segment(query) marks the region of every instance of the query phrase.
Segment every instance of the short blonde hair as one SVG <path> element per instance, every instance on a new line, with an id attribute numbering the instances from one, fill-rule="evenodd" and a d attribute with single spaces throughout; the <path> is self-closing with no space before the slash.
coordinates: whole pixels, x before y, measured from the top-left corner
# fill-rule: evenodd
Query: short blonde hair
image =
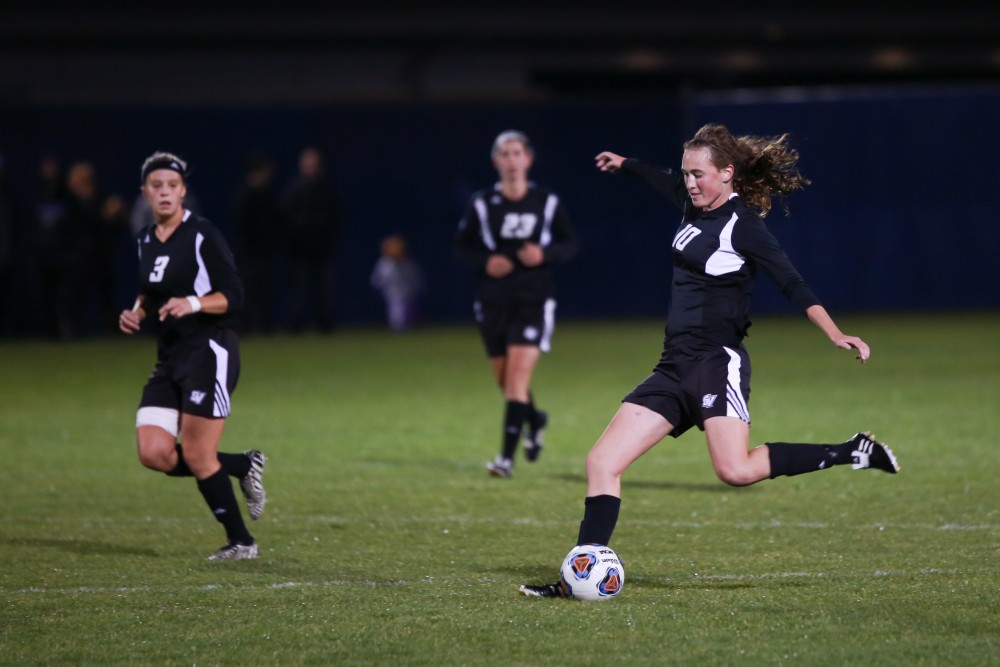
<path id="1" fill-rule="evenodd" d="M 523 145 L 526 152 L 533 157 L 534 155 L 534 148 L 529 138 L 525 133 L 518 130 L 509 129 L 500 133 L 496 138 L 493 143 L 491 151 L 491 158 L 494 158 L 501 149 L 502 145 L 510 141 L 519 141 Z"/>

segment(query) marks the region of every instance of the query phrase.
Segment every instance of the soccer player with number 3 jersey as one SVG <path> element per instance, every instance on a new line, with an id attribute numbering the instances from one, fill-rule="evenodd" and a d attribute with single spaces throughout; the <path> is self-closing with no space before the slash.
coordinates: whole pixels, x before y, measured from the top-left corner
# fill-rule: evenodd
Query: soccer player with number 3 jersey
<path id="1" fill-rule="evenodd" d="M 210 556 L 210 560 L 256 559 L 259 547 L 245 525 L 229 477 L 238 478 L 251 519 L 260 517 L 267 499 L 261 480 L 266 457 L 256 449 L 234 454 L 217 451 L 240 370 L 239 348 L 234 326 L 244 299 L 243 285 L 225 238 L 213 224 L 183 208 L 188 171 L 186 162 L 171 153 L 157 152 L 146 159 L 141 170 L 141 190 L 152 210 L 155 222 L 140 232 L 137 239 L 139 259 L 139 294 L 134 307 L 119 314 L 119 329 L 126 334 L 136 334 L 147 317 L 155 321 L 158 331 L 157 362 L 143 390 L 136 418 L 138 457 L 143 466 L 177 477 L 193 476 L 214 517 L 226 528 L 227 544 Z"/>

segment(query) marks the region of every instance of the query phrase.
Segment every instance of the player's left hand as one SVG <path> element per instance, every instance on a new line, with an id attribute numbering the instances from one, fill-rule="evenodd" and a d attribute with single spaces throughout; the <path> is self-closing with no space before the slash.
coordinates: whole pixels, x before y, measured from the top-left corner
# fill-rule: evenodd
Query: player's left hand
<path id="1" fill-rule="evenodd" d="M 186 297 L 171 297 L 158 311 L 159 321 L 164 321 L 169 317 L 180 318 L 189 315 L 193 313 L 193 309 L 191 304 Z"/>
<path id="2" fill-rule="evenodd" d="M 856 349 L 858 353 L 856 358 L 863 364 L 866 363 L 870 356 L 870 348 L 863 340 L 855 336 L 842 335 L 833 341 L 836 346 L 843 349 Z"/>
<path id="3" fill-rule="evenodd" d="M 518 258 L 523 265 L 530 268 L 538 266 L 544 262 L 544 251 L 540 245 L 533 243 L 525 243 L 522 247 L 518 249 L 517 254 Z"/>

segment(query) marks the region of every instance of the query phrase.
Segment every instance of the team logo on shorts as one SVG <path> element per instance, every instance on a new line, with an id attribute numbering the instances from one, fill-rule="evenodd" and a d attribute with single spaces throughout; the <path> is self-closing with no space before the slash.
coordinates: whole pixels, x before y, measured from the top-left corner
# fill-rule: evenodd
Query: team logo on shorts
<path id="1" fill-rule="evenodd" d="M 539 333 L 537 327 L 529 326 L 524 329 L 524 336 L 526 340 L 534 340 L 538 337 Z"/>
<path id="2" fill-rule="evenodd" d="M 716 394 L 704 394 L 702 401 L 702 408 L 712 408 L 716 402 L 717 396 Z"/>
<path id="3" fill-rule="evenodd" d="M 195 404 L 200 405 L 203 401 L 206 396 L 206 392 L 194 390 L 190 395 L 190 401 Z"/>

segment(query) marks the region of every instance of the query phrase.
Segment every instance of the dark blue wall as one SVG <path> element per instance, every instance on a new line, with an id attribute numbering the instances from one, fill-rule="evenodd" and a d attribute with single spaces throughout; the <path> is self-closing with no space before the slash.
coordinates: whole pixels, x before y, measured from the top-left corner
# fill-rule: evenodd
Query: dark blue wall
<path id="1" fill-rule="evenodd" d="M 801 168 L 814 184 L 789 200 L 792 218 L 775 213 L 767 219 L 798 266 L 827 305 L 837 310 L 989 308 L 1000 306 L 997 251 L 1000 246 L 1000 229 L 994 205 L 1000 179 L 1000 134 L 995 127 L 1000 115 L 1000 90 L 885 94 L 873 93 L 810 101 L 704 105 L 697 112 L 702 119 L 726 123 L 736 132 L 762 134 L 792 132 L 794 144 L 801 149 Z M 767 307 L 781 297 L 766 289 L 758 291 L 758 307 Z"/>
<path id="2" fill-rule="evenodd" d="M 670 272 L 667 249 L 678 217 L 656 194 L 628 178 L 607 176 L 594 170 L 592 157 L 603 148 L 669 165 L 679 164 L 681 140 L 702 122 L 724 122 L 736 133 L 770 134 L 789 131 L 802 153 L 802 169 L 815 183 L 789 201 L 792 218 L 775 211 L 767 220 L 791 257 L 824 301 L 835 311 L 998 307 L 992 256 L 1000 239 L 991 204 L 998 175 L 1000 92 L 944 91 L 817 100 L 707 103 L 684 109 L 675 101 L 616 104 L 592 103 L 508 106 L 367 106 L 298 110 L 282 109 L 0 108 L 0 150 L 20 195 L 31 197 L 38 158 L 46 154 L 95 162 L 104 191 L 135 196 L 141 160 L 154 149 L 172 150 L 188 158 L 193 168 L 191 187 L 207 216 L 231 234 L 231 210 L 248 154 L 262 150 L 277 161 L 281 185 L 291 179 L 300 148 L 314 144 L 323 150 L 344 206 L 347 226 L 340 258 L 339 313 L 343 323 L 380 322 L 383 306 L 367 282 L 382 236 L 404 233 L 428 276 L 427 317 L 434 320 L 468 319 L 472 276 L 452 260 L 450 241 L 469 193 L 496 180 L 487 155 L 495 133 L 510 126 L 526 131 L 537 145 L 534 179 L 560 193 L 581 237 L 581 254 L 558 273 L 560 313 L 563 317 L 659 316 L 665 314 Z M 769 285 L 758 290 L 756 313 L 789 308 Z"/>

